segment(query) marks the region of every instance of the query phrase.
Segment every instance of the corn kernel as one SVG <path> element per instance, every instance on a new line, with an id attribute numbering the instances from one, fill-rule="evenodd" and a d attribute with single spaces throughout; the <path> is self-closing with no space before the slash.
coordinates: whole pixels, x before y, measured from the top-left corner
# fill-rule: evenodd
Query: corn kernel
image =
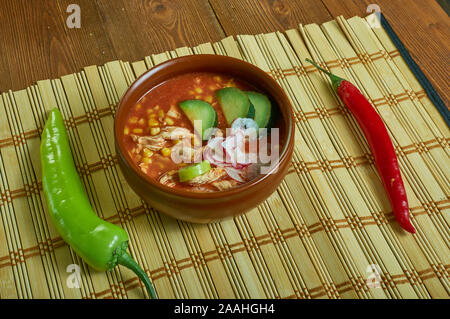
<path id="1" fill-rule="evenodd" d="M 151 163 L 152 162 L 151 158 L 147 157 L 143 157 L 142 159 L 142 163 L 147 164 Z"/>
<path id="2" fill-rule="evenodd" d="M 207 96 L 205 99 L 206 102 L 211 103 L 212 103 L 213 97 L 211 96 Z"/>
<path id="3" fill-rule="evenodd" d="M 173 118 L 167 117 L 166 116 L 165 121 L 168 125 L 173 125 L 174 123 L 175 122 L 171 119 Z"/>
<path id="4" fill-rule="evenodd" d="M 143 106 L 139 103 L 137 104 L 136 105 L 135 109 L 138 110 Z"/>
<path id="5" fill-rule="evenodd" d="M 203 97 L 199 95 L 197 95 L 196 94 L 195 99 L 200 99 Z"/>
<path id="6" fill-rule="evenodd" d="M 195 91 L 199 94 L 203 93 L 203 92 L 202 88 L 198 87 L 194 89 L 196 90 Z"/>
<path id="7" fill-rule="evenodd" d="M 149 150 L 151 149 L 145 148 L 144 147 L 143 152 L 144 156 L 147 157 L 151 157 L 153 155 L 153 151 Z"/>
<path id="8" fill-rule="evenodd" d="M 134 128 L 132 131 L 133 133 L 138 134 L 142 134 L 143 133 L 143 129 L 141 128 Z"/>
<path id="9" fill-rule="evenodd" d="M 158 127 L 154 127 L 150 129 L 150 133 L 152 136 L 156 135 L 160 132 L 160 128 Z"/>
<path id="10" fill-rule="evenodd" d="M 157 114 L 153 113 L 148 116 L 149 118 L 150 119 L 158 117 L 157 116 Z"/>
<path id="11" fill-rule="evenodd" d="M 214 76 L 213 78 L 216 82 L 220 82 L 221 81 L 221 77 L 219 76 Z"/>
<path id="12" fill-rule="evenodd" d="M 191 90 L 189 90 L 189 94 L 192 95 L 196 94 L 195 93 L 195 91 Z"/>
<path id="13" fill-rule="evenodd" d="M 134 116 L 130 118 L 128 122 L 131 124 L 136 124 L 138 122 L 138 118 L 135 116 Z"/>
<path id="14" fill-rule="evenodd" d="M 160 117 L 164 117 L 165 114 L 163 110 L 159 110 L 158 115 Z"/>
<path id="15" fill-rule="evenodd" d="M 144 118 L 142 118 L 138 121 L 139 125 L 144 125 L 145 121 Z"/>
<path id="16" fill-rule="evenodd" d="M 159 105 L 156 105 L 154 108 L 154 110 L 158 110 L 159 109 Z"/>
<path id="17" fill-rule="evenodd" d="M 147 114 L 152 114 L 154 112 L 152 108 L 148 108 L 146 111 Z"/>
<path id="18" fill-rule="evenodd" d="M 153 118 L 151 118 L 150 120 L 149 118 L 148 124 L 150 127 L 154 127 L 159 126 L 159 124 L 158 120 L 157 120 Z"/>
<path id="19" fill-rule="evenodd" d="M 128 127 L 125 127 L 124 130 L 124 135 L 128 135 L 130 131 Z"/>
<path id="20" fill-rule="evenodd" d="M 171 152 L 171 149 L 169 148 L 162 148 L 161 150 L 161 154 L 166 157 L 170 156 Z"/>

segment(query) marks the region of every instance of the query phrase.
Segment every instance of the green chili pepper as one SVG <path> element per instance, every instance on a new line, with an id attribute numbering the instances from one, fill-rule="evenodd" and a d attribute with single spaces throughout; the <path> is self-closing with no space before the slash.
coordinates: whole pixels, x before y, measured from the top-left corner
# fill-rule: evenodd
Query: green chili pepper
<path id="1" fill-rule="evenodd" d="M 181 168 L 179 169 L 178 173 L 180 182 L 183 182 L 191 180 L 196 177 L 202 175 L 210 170 L 211 168 L 209 161 L 206 160 L 202 161 L 202 162 Z"/>
<path id="2" fill-rule="evenodd" d="M 91 206 L 75 167 L 71 152 L 65 127 L 60 111 L 55 108 L 50 112 L 42 134 L 40 150 L 41 154 L 42 176 L 43 188 L 51 218 L 58 232 L 61 236 L 85 262 L 97 270 L 109 270 L 119 264 L 131 269 L 143 282 L 151 298 L 156 298 L 156 294 L 148 277 L 141 267 L 134 261 L 127 251 L 129 238 L 127 232 L 122 228 L 114 224 L 109 223 L 101 219 L 96 215 Z"/>

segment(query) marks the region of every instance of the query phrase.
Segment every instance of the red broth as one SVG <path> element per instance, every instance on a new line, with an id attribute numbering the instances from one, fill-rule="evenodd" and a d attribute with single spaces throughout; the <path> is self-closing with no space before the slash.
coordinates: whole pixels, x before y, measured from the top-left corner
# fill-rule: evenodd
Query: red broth
<path id="1" fill-rule="evenodd" d="M 124 129 L 125 147 L 132 159 L 141 169 L 144 173 L 157 181 L 161 181 L 170 175 L 172 182 L 166 185 L 175 188 L 184 189 L 193 191 L 206 192 L 222 190 L 208 183 L 195 186 L 177 181 L 177 174 L 169 175 L 182 167 L 191 164 L 181 163 L 177 164 L 170 158 L 172 147 L 177 144 L 177 140 L 165 140 L 163 148 L 151 150 L 139 143 L 136 137 L 157 136 L 168 127 L 178 127 L 188 129 L 192 134 L 194 131 L 193 126 L 178 105 L 181 101 L 196 99 L 208 102 L 216 110 L 218 117 L 218 123 L 217 127 L 225 132 L 227 125 L 224 115 L 218 101 L 215 96 L 215 91 L 223 88 L 232 86 L 246 91 L 255 89 L 246 83 L 226 75 L 204 72 L 190 73 L 177 76 L 162 83 L 148 91 L 129 112 Z M 242 184 L 225 175 L 218 180 L 228 182 L 232 187 Z"/>

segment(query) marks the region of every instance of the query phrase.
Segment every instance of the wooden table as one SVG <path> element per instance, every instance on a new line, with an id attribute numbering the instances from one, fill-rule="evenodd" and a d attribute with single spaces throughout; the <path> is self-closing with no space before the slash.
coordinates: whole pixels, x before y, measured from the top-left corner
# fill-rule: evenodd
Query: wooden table
<path id="1" fill-rule="evenodd" d="M 258 33 L 295 28 L 298 24 L 323 23 L 341 14 L 346 18 L 356 15 L 365 16 L 367 5 L 376 2 L 416 61 L 420 65 L 447 105 L 450 96 L 449 83 L 449 17 L 435 0 L 239 0 L 49 0 L 2 0 L 0 6 L 0 40 L 2 44 L 0 58 L 0 92 L 22 89 L 41 79 L 52 78 L 78 71 L 85 66 L 94 64 L 98 65 L 117 59 L 132 61 L 141 59 L 145 56 L 182 46 L 191 46 L 210 41 L 217 41 L 229 35 Z M 66 19 L 71 14 L 66 12 L 68 5 L 76 2 L 81 8 L 81 29 L 69 29 L 66 25 Z"/>

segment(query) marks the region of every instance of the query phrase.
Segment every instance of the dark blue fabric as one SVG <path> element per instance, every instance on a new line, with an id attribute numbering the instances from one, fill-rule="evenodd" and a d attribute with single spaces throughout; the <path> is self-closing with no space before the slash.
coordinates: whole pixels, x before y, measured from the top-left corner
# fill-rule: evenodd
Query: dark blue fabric
<path id="1" fill-rule="evenodd" d="M 419 66 L 414 61 L 411 56 L 386 19 L 382 13 L 380 16 L 381 23 L 384 28 L 404 59 L 416 77 L 423 87 L 428 96 L 433 103 L 441 114 L 449 127 L 450 127 L 450 112 L 436 91 L 433 87 L 428 79 L 423 73 Z"/>

